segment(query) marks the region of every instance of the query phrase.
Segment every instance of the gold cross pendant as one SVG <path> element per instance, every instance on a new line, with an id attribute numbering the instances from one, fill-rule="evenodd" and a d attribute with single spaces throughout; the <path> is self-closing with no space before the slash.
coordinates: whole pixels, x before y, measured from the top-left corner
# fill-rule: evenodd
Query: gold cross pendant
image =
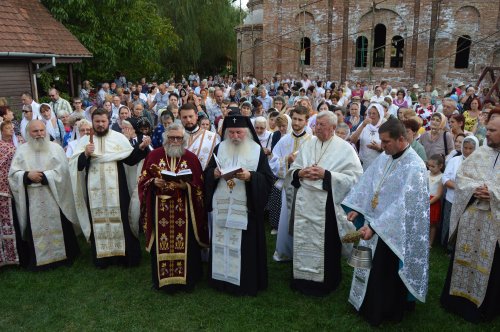
<path id="1" fill-rule="evenodd" d="M 374 196 L 371 201 L 371 206 L 374 211 L 375 209 L 378 205 L 379 201 L 378 196 L 378 191 Z"/>
<path id="2" fill-rule="evenodd" d="M 230 190 L 231 194 L 232 192 L 232 191 L 236 184 L 234 180 L 232 179 L 231 179 L 227 181 L 227 185 Z"/>

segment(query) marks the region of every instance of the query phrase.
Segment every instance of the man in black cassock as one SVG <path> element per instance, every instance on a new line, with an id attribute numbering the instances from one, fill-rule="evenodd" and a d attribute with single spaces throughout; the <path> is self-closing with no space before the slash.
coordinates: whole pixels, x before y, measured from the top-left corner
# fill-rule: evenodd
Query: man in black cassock
<path id="1" fill-rule="evenodd" d="M 263 151 L 249 118 L 236 115 L 224 118 L 222 142 L 215 147 L 213 155 L 205 171 L 205 192 L 207 200 L 207 209 L 212 212 L 213 222 L 211 236 L 211 249 L 209 263 L 209 270 L 210 282 L 214 288 L 238 295 L 256 295 L 258 291 L 267 288 L 267 258 L 264 224 L 264 211 L 273 176 L 268 164 L 267 158 Z"/>
<path id="2" fill-rule="evenodd" d="M 133 148 L 125 136 L 109 129 L 109 120 L 106 110 L 98 109 L 92 115 L 93 128 L 95 135 L 86 136 L 81 139 L 70 162 L 71 178 L 78 216 L 81 228 L 86 237 L 90 240 L 94 262 L 97 267 L 104 268 L 111 264 L 118 264 L 128 266 L 134 266 L 140 264 L 141 252 L 138 236 L 138 225 L 132 225 L 129 221 L 129 215 L 130 195 L 127 183 L 134 180 L 135 172 L 127 172 L 126 167 L 139 163 L 147 155 L 150 138 L 145 135 L 141 144 Z M 126 174 L 131 174 L 129 180 Z"/>

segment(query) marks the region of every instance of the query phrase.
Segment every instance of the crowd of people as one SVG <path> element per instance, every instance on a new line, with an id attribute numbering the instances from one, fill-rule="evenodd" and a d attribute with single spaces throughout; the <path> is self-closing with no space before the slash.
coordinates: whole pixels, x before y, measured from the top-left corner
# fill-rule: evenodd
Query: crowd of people
<path id="1" fill-rule="evenodd" d="M 9 105 L 0 106 L 1 125 L 0 148 L 0 265 L 17 264 L 34 271 L 72 263 L 80 251 L 77 238 L 81 233 L 90 244 L 94 264 L 100 269 L 115 264 L 131 267 L 141 263 L 140 237 L 145 236 L 146 250 L 150 253 L 153 287 L 170 292 L 191 288 L 203 277 L 203 261 L 207 261 L 209 282 L 215 289 L 233 294 L 254 296 L 268 287 L 267 245 L 275 247 L 273 262 L 292 262 L 291 288 L 306 295 L 325 296 L 337 289 L 342 280 L 341 258 L 349 256 L 354 246 L 344 239 L 357 233 L 359 244 L 372 250 L 371 268 L 354 268 L 349 301 L 372 326 L 388 320 L 401 321 L 405 312 L 414 309 L 416 300 L 425 302 L 428 287 L 429 253 L 437 238 L 451 258 L 441 298 L 443 307 L 474 323 L 500 315 L 500 250 L 499 246 L 500 200 L 500 107 L 495 96 L 461 83 L 442 91 L 427 83 L 422 91 L 418 85 L 390 87 L 387 81 L 371 86 L 363 82 L 337 84 L 303 76 L 301 80 L 282 79 L 279 74 L 269 80 L 212 76 L 202 80 L 193 73 L 179 82 L 127 82 L 123 75 L 94 89 L 84 80 L 80 94 L 69 103 L 53 88 L 48 92 L 51 102 L 38 104 L 29 92 L 22 93 L 22 119 L 16 119 Z M 266 221 L 276 243 L 266 243 Z"/>

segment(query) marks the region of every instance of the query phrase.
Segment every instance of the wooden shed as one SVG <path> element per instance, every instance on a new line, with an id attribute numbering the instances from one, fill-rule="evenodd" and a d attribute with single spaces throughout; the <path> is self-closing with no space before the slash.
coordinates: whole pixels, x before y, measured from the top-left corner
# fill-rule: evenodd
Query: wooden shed
<path id="1" fill-rule="evenodd" d="M 93 57 L 92 55 L 65 26 L 52 17 L 49 11 L 43 6 L 39 0 L 0 0 L 0 97 L 6 97 L 11 105 L 16 108 L 21 106 L 20 95 L 25 91 L 30 91 L 37 100 L 38 94 L 36 80 L 36 70 L 62 65 L 67 66 L 69 73 L 70 95 L 76 92 L 72 69 L 72 64 L 81 62 L 83 58 Z"/>

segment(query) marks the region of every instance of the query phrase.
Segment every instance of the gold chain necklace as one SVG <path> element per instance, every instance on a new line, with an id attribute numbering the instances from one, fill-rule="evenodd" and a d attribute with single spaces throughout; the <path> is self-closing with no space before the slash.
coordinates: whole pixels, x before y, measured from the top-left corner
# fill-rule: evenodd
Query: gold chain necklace
<path id="1" fill-rule="evenodd" d="M 387 176 L 393 168 L 393 166 L 395 167 L 400 160 L 401 160 L 403 156 L 400 156 L 396 162 L 395 163 L 393 159 L 388 161 L 384 169 L 384 172 L 382 178 L 378 184 L 373 197 L 371 201 L 371 204 L 372 210 L 375 210 L 379 203 L 379 195 L 381 188 L 381 187 L 385 180 Z"/>
<path id="2" fill-rule="evenodd" d="M 329 140 L 328 144 L 321 154 L 320 153 L 319 159 L 316 160 L 317 141 L 318 143 L 319 139 L 315 142 L 315 151 L 314 149 L 315 155 L 315 159 L 314 157 L 315 163 L 314 162 L 313 166 L 317 166 L 325 153 L 328 149 L 329 146 L 333 140 L 334 136 L 332 136 Z M 321 147 L 320 152 L 322 149 Z"/>

